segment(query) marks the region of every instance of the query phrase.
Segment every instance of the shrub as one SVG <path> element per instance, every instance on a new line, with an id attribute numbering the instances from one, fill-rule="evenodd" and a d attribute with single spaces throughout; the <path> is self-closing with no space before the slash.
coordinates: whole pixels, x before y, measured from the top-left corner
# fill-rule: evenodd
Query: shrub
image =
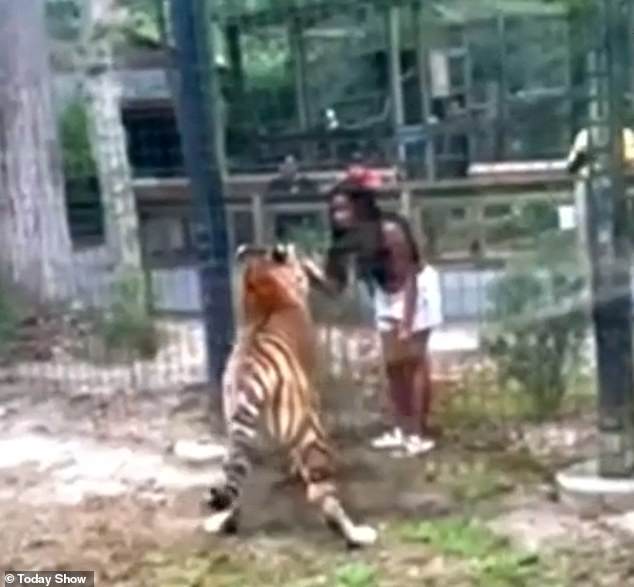
<path id="1" fill-rule="evenodd" d="M 335 583 L 336 587 L 372 587 L 377 585 L 376 578 L 376 572 L 372 567 L 363 562 L 351 562 L 335 569 Z"/>
<path id="2" fill-rule="evenodd" d="M 19 313 L 16 309 L 15 302 L 9 288 L 0 283 L 0 355 L 4 352 L 6 348 L 13 340 L 17 333 L 19 318 Z"/>
<path id="3" fill-rule="evenodd" d="M 159 332 L 146 306 L 144 296 L 145 289 L 141 277 L 131 275 L 116 282 L 113 288 L 113 300 L 110 307 L 103 320 L 102 327 L 102 333 L 105 343 L 109 350 L 131 352 L 145 359 L 154 358 L 158 352 L 160 344 Z"/>
<path id="4" fill-rule="evenodd" d="M 567 388 L 567 376 L 580 358 L 587 329 L 587 320 L 584 301 L 585 280 L 579 268 L 579 259 L 574 256 L 574 243 L 569 241 L 570 235 L 552 234 L 542 240 L 536 251 L 509 268 L 506 274 L 492 284 L 489 294 L 491 325 L 487 330 L 484 339 L 485 348 L 497 364 L 499 375 L 504 385 L 511 384 L 528 394 L 536 417 L 543 417 L 559 409 Z"/>

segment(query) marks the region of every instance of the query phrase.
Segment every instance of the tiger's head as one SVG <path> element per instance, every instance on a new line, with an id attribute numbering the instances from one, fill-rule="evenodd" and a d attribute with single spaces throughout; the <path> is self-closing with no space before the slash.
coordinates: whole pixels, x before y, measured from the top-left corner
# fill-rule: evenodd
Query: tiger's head
<path id="1" fill-rule="evenodd" d="M 240 303 L 247 321 L 266 317 L 275 313 L 291 309 L 306 311 L 308 306 L 309 281 L 300 258 L 296 253 L 294 246 L 280 244 L 270 247 L 240 246 L 236 253 L 236 261 L 242 268 Z"/>

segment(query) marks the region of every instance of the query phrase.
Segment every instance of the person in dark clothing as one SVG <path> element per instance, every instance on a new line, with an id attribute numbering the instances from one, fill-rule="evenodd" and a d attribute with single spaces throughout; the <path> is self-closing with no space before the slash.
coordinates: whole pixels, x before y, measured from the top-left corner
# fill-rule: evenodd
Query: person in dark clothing
<path id="1" fill-rule="evenodd" d="M 288 155 L 280 166 L 278 175 L 271 181 L 267 187 L 267 194 L 272 195 L 283 196 L 291 194 L 299 196 L 304 195 L 314 195 L 318 193 L 318 186 L 314 181 L 307 177 L 300 174 L 297 162 L 293 155 Z"/>

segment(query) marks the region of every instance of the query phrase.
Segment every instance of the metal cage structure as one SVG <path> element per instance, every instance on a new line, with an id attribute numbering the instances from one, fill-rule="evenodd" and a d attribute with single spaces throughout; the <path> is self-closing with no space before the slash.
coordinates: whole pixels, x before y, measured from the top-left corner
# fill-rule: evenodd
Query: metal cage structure
<path id="1" fill-rule="evenodd" d="M 266 170 L 289 153 L 295 155 L 308 170 L 345 165 L 354 153 L 361 152 L 368 160 L 383 166 L 397 165 L 412 178 L 438 179 L 465 177 L 472 162 L 550 158 L 562 156 L 574 131 L 571 102 L 574 95 L 569 15 L 563 8 L 528 2 L 523 11 L 512 8 L 493 7 L 489 2 L 456 2 L 438 3 L 364 0 L 352 2 L 221 3 L 213 16 L 222 41 L 216 46 L 227 58 L 224 84 L 227 161 L 230 170 Z"/>
<path id="2" fill-rule="evenodd" d="M 535 267 L 534 255 L 553 233 L 566 244 L 547 253 L 570 253 L 578 243 L 579 229 L 568 221 L 575 204 L 575 179 L 566 169 L 565 157 L 576 132 L 590 123 L 591 88 L 600 82 L 587 72 L 586 57 L 602 34 L 555 2 L 496 2 L 492 0 L 296 0 L 196 2 L 207 9 L 188 36 L 168 18 L 152 45 L 119 46 L 111 76 L 120 87 L 120 123 L 128 157 L 129 177 L 124 178 L 134 201 L 147 302 L 144 315 L 163 336 L 148 359 L 143 336 L 114 353 L 104 343 L 103 324 L 116 328 L 108 337 L 130 336 L 137 317 L 125 315 L 113 325 L 109 319 L 123 306 L 112 286 L 115 278 L 106 229 L 113 209 L 94 161 L 95 136 L 89 136 L 85 114 L 76 104 L 92 71 L 77 65 L 78 47 L 68 43 L 62 55 L 54 44 L 52 77 L 61 148 L 46 161 L 62 160 L 64 219 L 69 227 L 71 314 L 42 325 L 60 330 L 63 342 L 43 351 L 29 338 L 42 324 L 18 325 L 26 330 L 0 354 L 0 374 L 43 384 L 149 388 L 210 383 L 212 378 L 205 364 L 210 339 L 225 353 L 230 327 L 215 329 L 209 314 L 230 316 L 229 295 L 234 274 L 228 255 L 241 243 L 269 244 L 277 239 L 295 240 L 318 259 L 328 242 L 328 192 L 343 176 L 350 161 L 361 161 L 377 169 L 383 180 L 378 197 L 381 208 L 406 215 L 430 262 L 439 267 L 446 321 L 437 352 L 441 363 L 448 355 L 458 366 L 487 363 L 484 341 L 491 326 L 500 327 L 490 287 L 525 263 L 531 278 L 547 272 Z M 360 339 L 371 339 L 371 326 L 351 323 L 344 309 L 337 320 L 319 322 L 320 335 L 338 377 L 362 355 Z M 465 374 L 458 400 L 505 425 L 533 426 L 501 409 L 517 392 L 492 379 L 483 384 L 483 398 L 469 397 L 471 382 Z M 589 418 L 595 416 L 593 392 L 573 397 L 571 411 Z M 543 323 L 543 309 L 552 301 L 550 289 L 526 320 L 526 329 Z M 291 187 L 279 165 L 291 155 L 301 181 Z M 628 170 L 623 179 L 626 204 L 631 207 L 634 179 Z M 632 97 L 632 69 L 629 63 L 623 94 Z M 195 36 L 196 45 L 183 61 L 182 45 Z M 622 123 L 631 122 L 631 104 L 625 104 Z M 101 138 L 101 155 L 108 155 L 111 145 Z M 376 371 L 379 345 L 369 355 Z M 70 34 L 63 26 L 50 34 Z"/>

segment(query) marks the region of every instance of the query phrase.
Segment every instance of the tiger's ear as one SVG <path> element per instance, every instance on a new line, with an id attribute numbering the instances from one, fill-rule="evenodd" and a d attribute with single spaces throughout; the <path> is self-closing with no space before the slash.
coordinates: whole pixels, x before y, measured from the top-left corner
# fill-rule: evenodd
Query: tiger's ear
<path id="1" fill-rule="evenodd" d="M 261 247 L 253 245 L 247 244 L 242 244 L 238 246 L 234 255 L 234 259 L 236 263 L 241 263 L 250 257 L 255 256 L 261 256 L 265 254 L 265 249 Z"/>
<path id="2" fill-rule="evenodd" d="M 273 248 L 271 252 L 271 257 L 274 262 L 279 263 L 285 263 L 288 257 L 288 253 L 287 246 L 281 243 L 277 243 Z"/>
<path id="3" fill-rule="evenodd" d="M 294 243 L 279 243 L 275 245 L 272 251 L 272 258 L 277 262 L 283 263 L 289 261 L 294 261 L 298 259 L 297 249 Z"/>
<path id="4" fill-rule="evenodd" d="M 279 263 L 296 262 L 299 258 L 296 246 L 292 243 L 277 243 L 271 252 L 271 257 L 275 262 Z"/>
<path id="5" fill-rule="evenodd" d="M 234 254 L 234 260 L 237 262 L 242 262 L 248 252 L 248 250 L 249 246 L 245 244 L 240 244 L 236 249 L 236 250 Z"/>

